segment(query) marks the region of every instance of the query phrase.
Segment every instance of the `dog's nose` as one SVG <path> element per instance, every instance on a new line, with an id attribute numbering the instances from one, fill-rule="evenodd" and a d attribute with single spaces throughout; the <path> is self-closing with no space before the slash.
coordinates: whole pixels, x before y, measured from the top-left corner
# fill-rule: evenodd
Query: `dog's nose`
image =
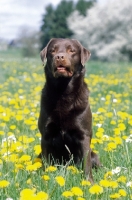
<path id="1" fill-rule="evenodd" d="M 65 58 L 64 54 L 60 53 L 62 54 L 57 54 L 55 57 L 56 60 L 59 61 L 63 61 Z"/>

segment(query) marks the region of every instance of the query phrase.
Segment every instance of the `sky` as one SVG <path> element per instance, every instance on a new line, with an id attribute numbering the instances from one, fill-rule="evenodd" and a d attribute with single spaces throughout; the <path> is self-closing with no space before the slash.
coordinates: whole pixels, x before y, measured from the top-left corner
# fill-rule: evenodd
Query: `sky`
<path id="1" fill-rule="evenodd" d="M 9 41 L 13 39 L 17 38 L 20 33 L 21 29 L 24 27 L 28 27 L 32 30 L 37 31 L 39 31 L 42 19 L 42 15 L 44 14 L 44 10 L 47 4 L 48 5 L 50 3 L 55 6 L 61 1 L 59 0 L 38 0 L 40 1 L 32 0 L 20 0 L 22 1 L 16 0 L 0 0 L 0 39 L 8 40 Z M 101 0 L 99 1 L 103 1 L 105 0 Z"/>

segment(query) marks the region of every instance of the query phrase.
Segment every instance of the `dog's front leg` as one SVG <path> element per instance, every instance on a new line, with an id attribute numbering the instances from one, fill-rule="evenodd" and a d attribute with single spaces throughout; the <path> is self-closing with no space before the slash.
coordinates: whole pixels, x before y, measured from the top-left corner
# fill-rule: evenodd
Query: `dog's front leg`
<path id="1" fill-rule="evenodd" d="M 91 138 L 87 136 L 85 136 L 83 143 L 83 169 L 85 174 L 90 182 L 93 183 L 92 166 L 91 157 L 91 153 L 90 144 Z"/>

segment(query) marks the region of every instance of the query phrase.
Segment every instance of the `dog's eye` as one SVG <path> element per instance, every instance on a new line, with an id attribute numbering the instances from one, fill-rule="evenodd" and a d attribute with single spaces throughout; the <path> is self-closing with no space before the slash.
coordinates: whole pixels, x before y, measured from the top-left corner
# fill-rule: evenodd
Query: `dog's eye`
<path id="1" fill-rule="evenodd" d="M 55 53 L 55 49 L 51 49 L 50 52 L 51 53 Z"/>
<path id="2" fill-rule="evenodd" d="M 69 52 L 74 53 L 76 51 L 74 49 L 70 49 Z"/>

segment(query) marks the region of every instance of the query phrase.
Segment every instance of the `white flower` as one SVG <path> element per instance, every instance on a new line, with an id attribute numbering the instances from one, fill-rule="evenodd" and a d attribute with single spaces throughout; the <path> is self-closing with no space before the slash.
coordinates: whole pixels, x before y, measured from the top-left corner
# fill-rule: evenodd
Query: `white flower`
<path id="1" fill-rule="evenodd" d="M 102 125 L 103 124 L 98 124 L 100 123 L 96 124 L 96 126 L 100 128 Z"/>
<path id="2" fill-rule="evenodd" d="M 117 101 L 117 99 L 113 99 L 113 102 L 116 103 Z"/>
<path id="3" fill-rule="evenodd" d="M 103 101 L 107 100 L 103 97 L 101 97 L 101 100 Z"/>
<path id="4" fill-rule="evenodd" d="M 112 170 L 112 174 L 117 174 L 121 171 L 121 167 L 116 167 L 116 168 Z"/>
<path id="5" fill-rule="evenodd" d="M 128 187 L 132 187 L 132 181 L 130 181 L 126 183 L 127 188 Z"/>

